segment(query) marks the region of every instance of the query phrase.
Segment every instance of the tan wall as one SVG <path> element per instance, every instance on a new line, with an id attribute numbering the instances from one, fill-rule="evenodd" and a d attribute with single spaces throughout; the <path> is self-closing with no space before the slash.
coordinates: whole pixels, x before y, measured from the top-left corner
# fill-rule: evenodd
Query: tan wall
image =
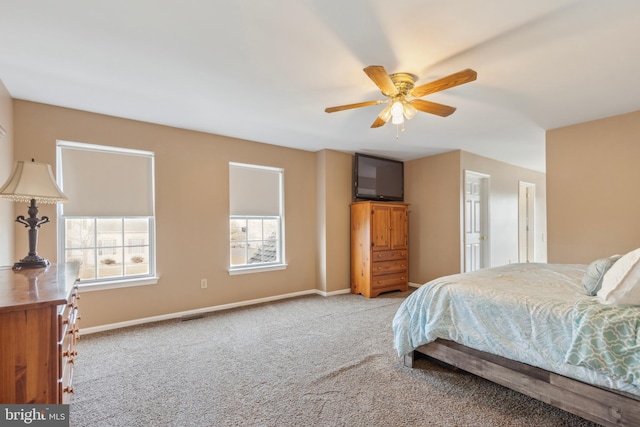
<path id="1" fill-rule="evenodd" d="M 15 159 L 32 159 L 55 165 L 55 145 L 57 139 L 155 151 L 157 272 L 160 277 L 159 283 L 154 285 L 90 292 L 83 294 L 83 327 L 107 324 L 200 308 L 245 301 L 316 289 L 316 161 L 314 153 L 111 117 L 24 101 L 14 100 Z M 287 270 L 230 276 L 227 271 L 229 261 L 228 232 L 228 165 L 230 161 L 285 168 L 286 261 L 288 266 Z M 54 206 L 44 204 L 40 214 L 50 216 L 53 222 L 40 229 L 39 254 L 56 261 L 56 215 Z M 16 239 L 16 253 L 27 253 L 26 239 Z M 208 278 L 208 289 L 200 289 L 200 278 Z M 16 234 L 25 231 L 16 227 Z M 332 207 L 327 211 L 333 215 Z"/>
<path id="2" fill-rule="evenodd" d="M 423 158 L 405 163 L 405 199 L 410 205 L 409 228 L 410 252 L 410 282 L 420 284 L 444 275 L 459 273 L 463 270 L 463 250 L 462 245 L 463 221 L 463 187 L 465 170 L 490 175 L 489 216 L 490 267 L 518 261 L 518 202 L 519 180 L 536 184 L 536 213 L 535 218 L 536 238 L 536 262 L 546 262 L 546 191 L 545 174 L 462 151 L 453 151 L 444 154 Z"/>
<path id="3" fill-rule="evenodd" d="M 328 293 L 350 290 L 350 215 L 352 168 L 353 155 L 329 150 L 322 150 L 316 153 L 317 188 L 318 248 L 317 288 Z"/>
<path id="4" fill-rule="evenodd" d="M 440 276 L 456 273 L 460 271 L 460 219 L 461 199 L 460 150 L 447 153 L 405 162 L 405 202 L 409 203 L 409 282 L 421 284 Z"/>
<path id="5" fill-rule="evenodd" d="M 6 135 L 0 139 L 0 187 L 5 183 L 11 172 L 13 164 L 13 104 L 9 93 L 0 79 L 0 126 L 5 129 Z M 6 266 L 11 265 L 20 258 L 14 258 L 14 227 L 13 222 L 15 218 L 14 211 L 14 205 L 20 205 L 8 200 L 0 199 L 0 266 Z M 22 237 L 26 238 L 26 234 Z"/>
<path id="6" fill-rule="evenodd" d="M 546 134 L 548 219 L 548 246 L 549 262 L 560 263 L 589 263 L 595 259 L 617 253 L 624 253 L 640 246 L 640 199 L 634 195 L 640 180 L 640 156 L 640 111 L 551 130 Z"/>

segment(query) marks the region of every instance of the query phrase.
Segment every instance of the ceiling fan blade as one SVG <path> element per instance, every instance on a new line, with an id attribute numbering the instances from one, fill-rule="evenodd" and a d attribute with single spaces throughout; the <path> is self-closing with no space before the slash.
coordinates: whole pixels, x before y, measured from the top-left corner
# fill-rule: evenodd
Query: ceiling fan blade
<path id="1" fill-rule="evenodd" d="M 409 103 L 418 110 L 424 112 L 444 117 L 448 116 L 454 112 L 457 108 L 420 99 L 414 99 Z"/>
<path id="2" fill-rule="evenodd" d="M 382 93 L 388 96 L 398 94 L 398 90 L 391 79 L 383 66 L 369 66 L 365 68 L 364 67 L 364 71 L 369 77 L 380 89 Z"/>
<path id="3" fill-rule="evenodd" d="M 339 106 L 326 108 L 324 112 L 330 113 L 340 111 L 357 108 L 369 106 L 376 105 L 387 102 L 386 100 L 377 100 L 373 101 L 370 101 L 358 103 L 350 104 Z"/>
<path id="4" fill-rule="evenodd" d="M 420 97 L 447 89 L 476 80 L 477 74 L 474 70 L 468 69 L 464 70 L 442 78 L 420 86 L 414 88 L 411 95 L 415 97 Z"/>
<path id="5" fill-rule="evenodd" d="M 377 128 L 385 125 L 386 123 L 387 122 L 379 117 L 378 116 L 371 126 L 371 128 Z"/>

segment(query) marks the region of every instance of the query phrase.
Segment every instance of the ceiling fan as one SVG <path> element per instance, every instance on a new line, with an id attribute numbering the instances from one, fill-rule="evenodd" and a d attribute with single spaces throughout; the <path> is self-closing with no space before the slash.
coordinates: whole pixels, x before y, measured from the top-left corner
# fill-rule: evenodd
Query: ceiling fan
<path id="1" fill-rule="evenodd" d="M 378 87 L 387 98 L 386 100 L 375 100 L 327 108 L 325 112 L 329 113 L 385 103 L 389 104 L 379 113 L 371 128 L 381 127 L 391 118 L 393 124 L 403 124 L 405 116 L 409 120 L 419 111 L 446 117 L 453 113 L 457 108 L 424 100 L 418 98 L 476 80 L 477 74 L 474 70 L 466 69 L 426 84 L 414 87 L 417 76 L 409 73 L 400 73 L 388 74 L 383 66 L 367 66 L 364 71 L 368 76 Z"/>

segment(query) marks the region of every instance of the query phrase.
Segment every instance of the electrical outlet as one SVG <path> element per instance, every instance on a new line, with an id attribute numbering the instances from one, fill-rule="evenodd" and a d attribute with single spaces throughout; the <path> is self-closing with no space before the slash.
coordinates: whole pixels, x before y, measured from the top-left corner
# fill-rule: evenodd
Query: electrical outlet
<path id="1" fill-rule="evenodd" d="M 207 288 L 208 284 L 207 283 L 207 279 L 201 279 L 201 288 L 203 289 Z"/>

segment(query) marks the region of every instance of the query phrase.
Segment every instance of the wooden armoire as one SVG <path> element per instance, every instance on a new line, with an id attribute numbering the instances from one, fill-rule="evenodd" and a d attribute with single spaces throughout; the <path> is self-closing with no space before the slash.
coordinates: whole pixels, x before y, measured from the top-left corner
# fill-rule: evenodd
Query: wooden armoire
<path id="1" fill-rule="evenodd" d="M 352 203 L 351 208 L 351 293 L 360 294 L 368 298 L 376 297 L 381 293 L 395 290 L 408 291 L 408 204 L 389 202 L 361 201 Z"/>

